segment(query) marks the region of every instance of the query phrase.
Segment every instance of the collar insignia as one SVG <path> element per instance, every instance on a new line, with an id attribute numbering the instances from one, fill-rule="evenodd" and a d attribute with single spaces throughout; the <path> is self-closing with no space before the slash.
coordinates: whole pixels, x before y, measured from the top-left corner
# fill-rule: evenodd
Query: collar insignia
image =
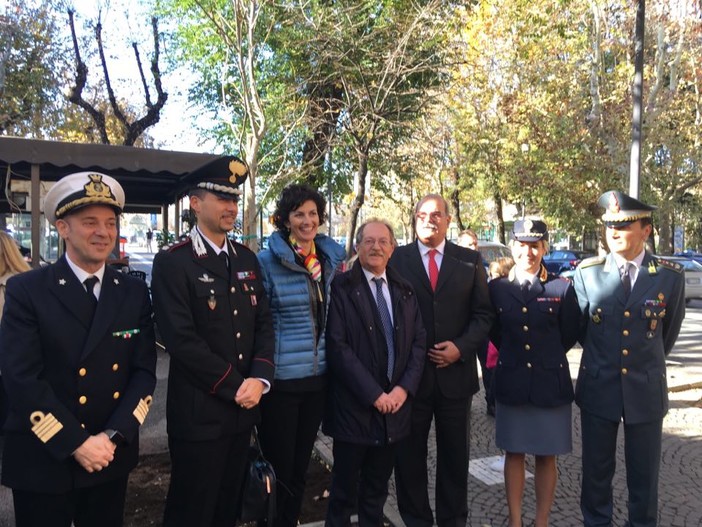
<path id="1" fill-rule="evenodd" d="M 66 285 L 66 280 L 64 278 L 60 278 L 62 279 L 58 279 L 60 280 L 58 281 L 61 286 Z"/>
<path id="2" fill-rule="evenodd" d="M 114 282 L 115 285 L 119 285 L 119 280 L 118 278 L 114 278 L 113 282 Z"/>

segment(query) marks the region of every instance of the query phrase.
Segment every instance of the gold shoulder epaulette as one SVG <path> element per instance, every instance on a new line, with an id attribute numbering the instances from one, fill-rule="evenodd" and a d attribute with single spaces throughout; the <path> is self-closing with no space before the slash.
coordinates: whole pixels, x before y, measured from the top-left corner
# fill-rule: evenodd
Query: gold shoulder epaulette
<path id="1" fill-rule="evenodd" d="M 579 266 L 584 269 L 585 268 L 597 265 L 601 265 L 605 263 L 606 259 L 605 257 L 601 256 L 594 256 L 596 257 L 591 257 L 586 259 L 581 262 Z"/>
<path id="2" fill-rule="evenodd" d="M 660 267 L 662 267 L 678 273 L 683 273 L 683 266 L 678 263 L 664 259 L 665 258 L 656 258 L 656 259 Z"/>

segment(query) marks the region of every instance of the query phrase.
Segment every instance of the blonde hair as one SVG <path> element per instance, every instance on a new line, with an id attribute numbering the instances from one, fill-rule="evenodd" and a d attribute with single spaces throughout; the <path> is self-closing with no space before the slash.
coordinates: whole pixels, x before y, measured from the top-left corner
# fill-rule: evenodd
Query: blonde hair
<path id="1" fill-rule="evenodd" d="M 21 254 L 14 240 L 9 235 L 4 232 L 0 231 L 0 276 L 10 273 L 12 274 L 16 274 L 30 270 L 30 267 Z"/>
<path id="2" fill-rule="evenodd" d="M 489 264 L 489 275 L 490 279 L 494 279 L 508 276 L 509 272 L 516 262 L 510 257 L 499 257 L 494 261 Z"/>

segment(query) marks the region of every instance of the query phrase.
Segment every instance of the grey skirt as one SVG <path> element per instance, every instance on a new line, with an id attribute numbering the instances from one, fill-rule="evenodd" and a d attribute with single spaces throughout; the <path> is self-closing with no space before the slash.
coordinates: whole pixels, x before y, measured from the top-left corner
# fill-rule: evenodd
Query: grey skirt
<path id="1" fill-rule="evenodd" d="M 569 453 L 572 449 L 572 424 L 571 420 L 572 404 L 551 408 L 540 408 L 529 404 L 517 406 L 506 405 L 496 402 L 496 445 L 507 452 L 514 453 L 523 453 L 537 455 L 557 455 Z"/>

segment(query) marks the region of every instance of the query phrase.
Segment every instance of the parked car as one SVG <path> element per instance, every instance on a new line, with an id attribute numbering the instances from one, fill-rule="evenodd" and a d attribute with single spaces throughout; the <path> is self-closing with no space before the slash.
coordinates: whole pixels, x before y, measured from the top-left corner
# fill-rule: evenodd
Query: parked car
<path id="1" fill-rule="evenodd" d="M 675 256 L 679 256 L 691 259 L 697 262 L 698 263 L 702 264 L 702 253 L 698 253 L 690 251 L 684 251 L 680 253 L 675 253 Z"/>
<path id="2" fill-rule="evenodd" d="M 486 270 L 490 263 L 501 257 L 512 257 L 511 250 L 506 246 L 498 242 L 478 240 L 478 250 L 480 253 Z"/>
<path id="3" fill-rule="evenodd" d="M 693 299 L 702 299 L 702 264 L 690 258 L 675 256 L 661 256 L 663 259 L 680 264 L 683 267 L 685 276 L 685 297 L 687 304 Z"/>
<path id="4" fill-rule="evenodd" d="M 543 257 L 543 262 L 549 272 L 559 275 L 565 271 L 573 271 L 583 259 L 593 256 L 595 255 L 589 252 L 568 250 L 556 250 L 549 253 Z"/>

